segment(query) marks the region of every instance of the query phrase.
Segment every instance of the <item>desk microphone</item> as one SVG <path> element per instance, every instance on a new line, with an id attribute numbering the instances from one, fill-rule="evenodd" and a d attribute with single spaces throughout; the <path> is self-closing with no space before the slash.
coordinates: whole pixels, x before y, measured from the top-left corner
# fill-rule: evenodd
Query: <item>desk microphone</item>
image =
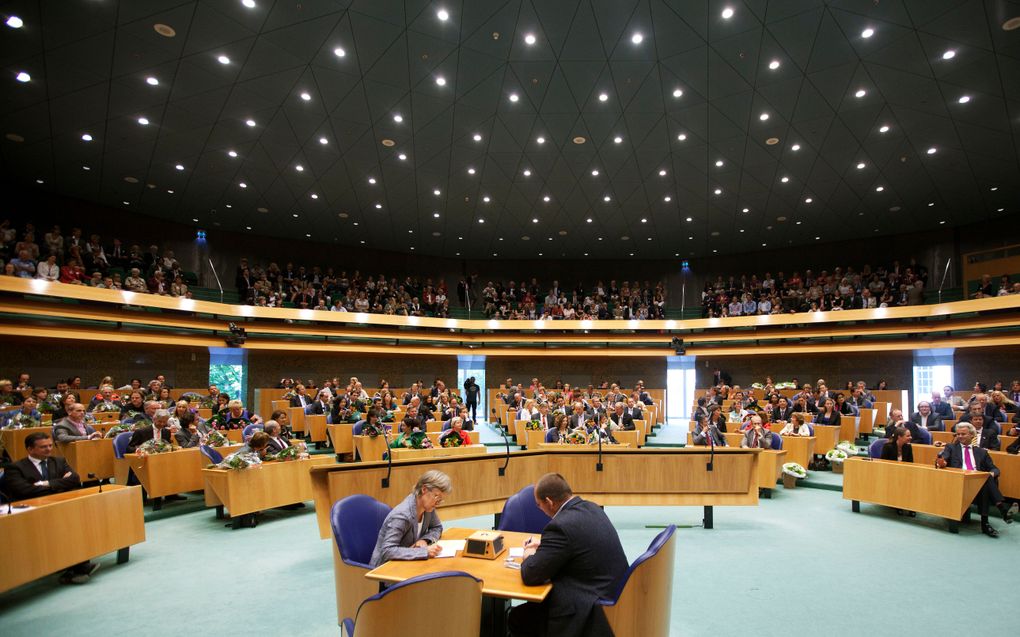
<path id="1" fill-rule="evenodd" d="M 706 470 L 710 472 L 714 471 L 714 450 L 715 446 L 714 442 L 714 438 L 711 431 L 711 425 L 708 425 L 705 430 L 709 442 L 710 450 L 710 457 L 708 462 L 706 466 Z"/>
<path id="2" fill-rule="evenodd" d="M 8 510 L 7 514 L 12 516 L 13 512 L 14 503 L 13 499 L 0 489 L 0 496 L 7 500 L 8 506 Z"/>
<path id="3" fill-rule="evenodd" d="M 501 478 L 505 476 L 505 472 L 510 460 L 510 449 L 509 440 L 504 429 L 500 423 L 497 423 L 497 428 L 501 435 L 505 443 L 506 455 L 504 466 L 498 469 L 498 474 Z"/>
<path id="4" fill-rule="evenodd" d="M 381 488 L 389 488 L 392 469 L 392 449 L 390 448 L 389 437 L 389 432 L 383 423 L 383 433 L 387 449 L 386 457 L 388 465 L 387 468 L 387 473 L 385 477 L 381 479 Z"/>
<path id="5" fill-rule="evenodd" d="M 90 480 L 97 480 L 96 474 L 94 473 L 88 473 L 87 476 Z M 102 480 L 98 480 L 99 488 L 99 493 L 102 493 L 102 484 L 103 486 Z"/>
<path id="6" fill-rule="evenodd" d="M 596 466 L 596 471 L 599 472 L 603 471 L 602 454 L 602 432 L 600 428 L 596 424 L 596 434 L 598 438 L 598 458 Z"/>

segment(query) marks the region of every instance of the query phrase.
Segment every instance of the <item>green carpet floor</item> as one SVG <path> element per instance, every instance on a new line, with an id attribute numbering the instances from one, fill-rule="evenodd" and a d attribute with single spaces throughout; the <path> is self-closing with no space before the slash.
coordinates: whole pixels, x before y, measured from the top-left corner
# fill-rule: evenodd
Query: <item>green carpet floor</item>
<path id="1" fill-rule="evenodd" d="M 997 541 L 981 535 L 976 521 L 962 527 L 959 536 L 948 533 L 942 520 L 922 515 L 913 520 L 896 517 L 890 509 L 865 504 L 857 515 L 836 491 L 818 489 L 777 490 L 757 507 L 716 508 L 714 531 L 700 529 L 702 510 L 694 507 L 609 507 L 607 511 L 619 532 L 629 559 L 637 557 L 665 523 L 692 526 L 679 529 L 671 624 L 673 636 L 745 635 L 786 637 L 799 634 L 854 635 L 871 634 L 946 635 L 945 614 L 956 586 L 1004 592 L 1015 588 L 1020 552 L 1020 523 L 1008 526 L 993 518 L 1002 535 Z M 102 567 L 86 586 L 60 586 L 53 575 L 0 596 L 0 634 L 7 636 L 71 635 L 76 637 L 125 635 L 176 636 L 187 634 L 313 636 L 337 634 L 330 543 L 318 538 L 314 509 L 265 512 L 257 529 L 230 530 L 208 510 L 200 509 L 201 495 L 190 494 L 187 502 L 168 504 L 160 514 L 148 517 L 146 542 L 133 548 L 129 564 L 117 566 L 113 553 L 101 558 Z M 1005 605 L 1002 612 L 967 613 L 973 630 L 988 634 L 1014 634 L 1018 623 Z M 491 517 L 444 521 L 448 526 L 491 527 Z M 808 478 L 832 483 L 842 476 L 814 474 Z"/>

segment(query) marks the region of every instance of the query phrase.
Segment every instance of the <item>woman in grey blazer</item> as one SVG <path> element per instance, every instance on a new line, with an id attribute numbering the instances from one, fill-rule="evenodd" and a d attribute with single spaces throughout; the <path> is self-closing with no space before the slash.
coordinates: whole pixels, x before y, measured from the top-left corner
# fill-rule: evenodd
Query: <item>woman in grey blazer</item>
<path id="1" fill-rule="evenodd" d="M 442 551 L 437 542 L 442 534 L 442 525 L 436 512 L 436 508 L 452 490 L 450 478 L 440 471 L 430 470 L 420 477 L 413 491 L 387 515 L 380 530 L 370 563 L 373 568 L 389 560 L 417 560 L 435 557 Z"/>

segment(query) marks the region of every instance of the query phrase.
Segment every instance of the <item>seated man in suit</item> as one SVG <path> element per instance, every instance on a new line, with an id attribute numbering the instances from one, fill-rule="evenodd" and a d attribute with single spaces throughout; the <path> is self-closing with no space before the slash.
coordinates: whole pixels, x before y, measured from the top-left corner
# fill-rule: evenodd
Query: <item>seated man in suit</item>
<path id="1" fill-rule="evenodd" d="M 626 401 L 626 405 L 624 412 L 631 417 L 632 420 L 643 420 L 643 413 L 640 407 L 636 406 L 635 402 L 633 398 L 628 398 Z"/>
<path id="2" fill-rule="evenodd" d="M 267 445 L 267 453 L 272 454 L 277 454 L 290 446 L 289 441 L 281 437 L 281 427 L 279 423 L 274 420 L 270 420 L 265 423 L 263 430 L 269 438 Z"/>
<path id="3" fill-rule="evenodd" d="M 955 428 L 956 441 L 944 447 L 936 459 L 936 467 L 941 468 L 949 467 L 960 469 L 986 471 L 991 473 L 976 498 L 981 516 L 981 531 L 991 537 L 998 537 L 998 532 L 988 523 L 989 504 L 994 504 L 1000 511 L 1004 520 L 1008 524 L 1012 522 L 1012 514 L 998 487 L 997 480 L 1000 472 L 987 451 L 976 444 L 975 427 L 969 423 L 958 423 Z"/>
<path id="4" fill-rule="evenodd" d="M 462 430 L 467 431 L 473 431 L 474 427 L 474 422 L 468 419 L 468 408 L 461 406 L 456 414 L 461 418 L 462 426 Z M 452 417 L 443 422 L 442 429 L 444 431 L 451 429 L 452 425 Z"/>
<path id="5" fill-rule="evenodd" d="M 920 428 L 932 431 L 944 431 L 945 427 L 942 421 L 942 417 L 934 412 L 931 403 L 927 401 L 922 401 L 918 403 L 918 411 L 911 415 L 910 422 Z"/>
<path id="6" fill-rule="evenodd" d="M 64 458 L 53 456 L 53 440 L 48 432 L 35 432 L 26 437 L 24 443 L 28 456 L 8 466 L 2 480 L 3 490 L 14 500 L 38 497 L 77 489 L 81 487 L 80 479 L 70 467 Z M 98 564 L 86 561 L 71 567 L 60 576 L 60 583 L 84 584 L 88 582 L 90 576 L 98 568 Z M 80 404 L 76 407 L 81 407 L 84 413 L 84 407 Z"/>
<path id="7" fill-rule="evenodd" d="M 953 420 L 955 417 L 953 413 L 952 406 L 947 402 L 942 399 L 941 393 L 932 391 L 930 404 L 933 413 L 938 415 L 943 421 L 948 420 Z"/>
<path id="8" fill-rule="evenodd" d="M 624 403 L 620 402 L 615 404 L 614 412 L 610 415 L 611 427 L 618 430 L 633 430 L 636 428 L 633 417 L 626 413 Z"/>
<path id="9" fill-rule="evenodd" d="M 311 405 L 311 409 L 309 413 L 317 415 L 330 415 L 331 411 L 331 406 L 332 394 L 328 389 L 324 389 L 319 392 L 315 401 Z"/>
<path id="10" fill-rule="evenodd" d="M 975 428 L 974 439 L 976 445 L 984 449 L 998 451 L 1001 447 L 1001 443 L 998 437 L 999 429 L 999 425 L 981 413 L 972 413 L 970 423 Z"/>
<path id="11" fill-rule="evenodd" d="M 615 585 L 629 567 L 618 535 L 610 520 L 599 506 L 573 495 L 570 486 L 560 474 L 551 473 L 543 476 L 535 485 L 534 495 L 537 506 L 552 519 L 546 526 L 540 538 L 529 538 L 525 543 L 520 577 L 525 585 L 553 584 L 552 590 L 542 603 L 528 603 L 512 608 L 509 617 L 510 634 L 516 637 L 536 635 L 562 637 L 601 637 L 613 635 L 601 607 L 596 606 L 596 600 L 615 594 Z"/>
<path id="12" fill-rule="evenodd" d="M 589 417 L 596 420 L 600 420 L 608 415 L 606 407 L 602 403 L 601 399 L 597 394 L 590 399 L 590 405 L 587 410 Z M 546 430 L 550 427 L 546 426 Z M 551 427 L 551 422 L 549 424 Z"/>
<path id="13" fill-rule="evenodd" d="M 123 405 L 118 401 L 114 399 L 114 388 L 110 385 L 105 385 L 100 388 L 100 393 L 91 399 L 88 408 L 88 412 L 119 412 Z"/>
<path id="14" fill-rule="evenodd" d="M 716 446 L 727 446 L 726 440 L 715 423 L 710 420 L 706 419 L 698 423 L 693 432 L 692 439 L 694 445 L 710 446 L 710 443 Z"/>
<path id="15" fill-rule="evenodd" d="M 305 385 L 299 384 L 295 386 L 295 394 L 291 399 L 290 403 L 292 407 L 300 407 L 302 408 L 306 407 L 312 403 L 312 399 L 307 395 Z"/>
<path id="16" fill-rule="evenodd" d="M 85 422 L 85 406 L 80 403 L 75 403 L 68 409 L 68 416 L 54 423 L 53 430 L 57 442 L 66 443 L 77 441 L 98 439 L 102 437 L 102 433 L 97 431 Z"/>
<path id="17" fill-rule="evenodd" d="M 765 429 L 760 415 L 754 414 L 749 419 L 749 425 L 741 441 L 741 448 L 752 448 L 771 449 L 773 433 Z"/>
<path id="18" fill-rule="evenodd" d="M 157 435 L 166 442 L 172 444 L 172 433 L 169 424 L 170 412 L 164 409 L 157 409 L 154 414 L 152 425 L 139 428 L 134 431 L 127 447 L 127 453 L 134 453 L 138 447 L 148 441 L 155 439 Z"/>
<path id="19" fill-rule="evenodd" d="M 585 428 L 585 423 L 588 418 L 584 411 L 583 402 L 577 401 L 573 403 L 572 411 L 568 420 L 568 426 L 570 429 Z"/>

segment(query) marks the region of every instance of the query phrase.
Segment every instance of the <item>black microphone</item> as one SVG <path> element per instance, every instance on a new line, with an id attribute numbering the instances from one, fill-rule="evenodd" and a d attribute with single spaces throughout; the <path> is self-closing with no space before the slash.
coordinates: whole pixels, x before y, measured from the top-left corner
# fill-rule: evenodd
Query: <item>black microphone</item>
<path id="1" fill-rule="evenodd" d="M 7 500 L 8 504 L 8 509 L 7 514 L 9 515 L 13 514 L 14 502 L 12 498 L 4 492 L 5 491 L 0 490 L 0 496 Z"/>
<path id="2" fill-rule="evenodd" d="M 88 473 L 87 476 L 90 480 L 97 480 L 97 477 L 95 473 Z M 103 484 L 101 480 L 99 480 L 99 493 L 102 493 L 102 486 Z"/>
<path id="3" fill-rule="evenodd" d="M 711 424 L 705 427 L 705 432 L 709 442 L 710 450 L 710 457 L 708 462 L 706 466 L 706 470 L 710 472 L 714 470 L 714 438 L 711 432 Z"/>
<path id="4" fill-rule="evenodd" d="M 596 425 L 595 431 L 598 438 L 598 457 L 596 467 L 596 471 L 603 471 L 602 454 L 602 432 L 600 428 Z"/>
<path id="5" fill-rule="evenodd" d="M 501 478 L 505 476 L 505 472 L 510 460 L 510 449 L 509 440 L 507 436 L 505 431 L 501 425 L 497 424 L 497 428 L 501 435 L 505 443 L 506 455 L 506 459 L 503 467 L 498 468 L 498 474 Z"/>
<path id="6" fill-rule="evenodd" d="M 384 438 L 386 442 L 387 450 L 386 456 L 388 465 L 387 468 L 387 476 L 381 479 L 381 488 L 389 488 L 390 484 L 390 478 L 392 470 L 392 450 L 390 449 L 389 438 L 389 432 L 383 423 Z"/>

